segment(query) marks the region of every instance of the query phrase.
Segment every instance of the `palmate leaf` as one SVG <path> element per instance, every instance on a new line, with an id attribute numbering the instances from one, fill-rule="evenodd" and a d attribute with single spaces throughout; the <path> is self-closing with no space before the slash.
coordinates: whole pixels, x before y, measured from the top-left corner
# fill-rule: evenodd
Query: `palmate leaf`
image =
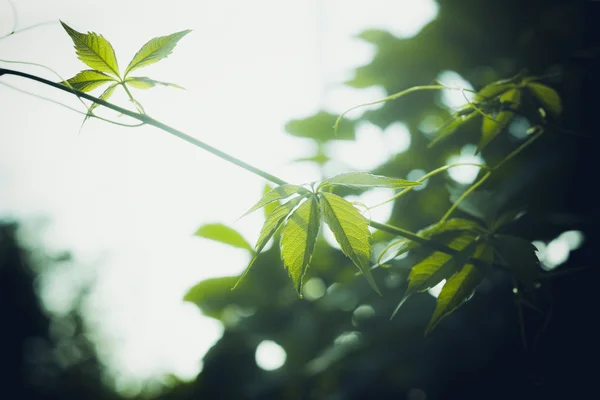
<path id="1" fill-rule="evenodd" d="M 80 72 L 73 77 L 65 81 L 59 83 L 71 87 L 76 90 L 83 92 L 89 92 L 107 83 L 116 81 L 115 78 L 101 72 L 94 70 L 85 70 Z"/>
<path id="2" fill-rule="evenodd" d="M 325 180 L 319 185 L 318 189 L 319 189 L 329 186 L 342 186 L 359 189 L 380 188 L 390 188 L 395 189 L 404 187 L 420 185 L 422 183 L 417 182 L 393 178 L 378 175 L 374 175 L 366 172 L 351 172 L 341 174 Z"/>
<path id="3" fill-rule="evenodd" d="M 128 77 L 124 82 L 128 85 L 137 89 L 149 89 L 154 87 L 158 85 L 176 88 L 185 90 L 185 88 L 179 85 L 173 83 L 158 81 L 150 78 L 144 77 Z"/>
<path id="4" fill-rule="evenodd" d="M 232 228 L 220 223 L 214 223 L 212 224 L 206 224 L 201 226 L 194 234 L 194 236 L 202 237 L 235 247 L 248 250 L 252 253 L 254 252 L 252 246 L 245 240 L 241 234 Z"/>
<path id="5" fill-rule="evenodd" d="M 299 194 L 306 195 L 310 193 L 310 191 L 300 186 L 296 185 L 289 184 L 285 184 L 275 188 L 270 191 L 259 200 L 253 207 L 240 217 L 241 218 L 271 203 L 276 201 L 285 199 L 297 193 Z"/>
<path id="6" fill-rule="evenodd" d="M 327 224 L 333 233 L 344 254 L 349 257 L 363 274 L 371 286 L 377 293 L 381 294 L 373 278 L 370 267 L 370 258 L 371 246 L 369 240 L 370 236 L 370 232 L 368 228 L 368 220 L 349 202 L 339 196 L 331 193 L 321 192 L 319 197 L 324 219 Z"/>
<path id="7" fill-rule="evenodd" d="M 532 289 L 540 271 L 539 265 L 539 261 L 536 254 L 536 249 L 531 242 L 515 236 L 509 235 L 494 235 L 491 242 L 495 251 L 503 263 L 507 265 L 514 274 L 518 281 L 522 284 L 525 289 Z"/>
<path id="8" fill-rule="evenodd" d="M 433 224 L 417 232 L 417 235 L 422 237 L 427 238 L 447 232 L 460 232 L 466 231 L 475 232 L 484 230 L 477 222 L 471 220 L 460 218 L 454 218 L 441 223 Z M 380 255 L 377 263 L 385 263 L 411 250 L 420 246 L 420 243 L 405 238 L 392 242 Z M 382 262 L 383 256 L 393 248 L 396 248 L 393 256 L 390 257 Z"/>
<path id="9" fill-rule="evenodd" d="M 489 117 L 483 118 L 482 131 L 482 135 L 477 150 L 478 153 L 483 150 L 508 124 L 512 118 L 514 113 L 510 111 L 501 111 L 493 118 Z M 511 108 L 517 109 L 520 104 L 520 91 L 517 89 L 511 89 L 501 94 L 500 99 L 501 103 L 509 103 Z"/>
<path id="10" fill-rule="evenodd" d="M 484 278 L 485 274 L 482 269 L 471 264 L 466 264 L 462 269 L 447 280 L 438 296 L 436 308 L 426 330 L 425 335 L 431 332 L 439 322 L 443 318 L 453 312 L 472 296 L 475 290 Z M 491 247 L 486 244 L 481 244 L 477 246 L 474 257 L 479 260 L 488 263 L 493 262 L 493 252 Z"/>
<path id="11" fill-rule="evenodd" d="M 474 253 L 476 243 L 474 235 L 465 234 L 456 238 L 449 243 L 449 247 L 459 251 L 456 255 L 452 256 L 448 254 L 440 252 L 435 252 L 414 266 L 413 267 L 409 276 L 409 285 L 402 299 L 392 314 L 392 318 L 404 303 L 412 294 L 430 289 L 440 283 L 443 279 L 447 279 L 459 270 Z"/>
<path id="12" fill-rule="evenodd" d="M 140 50 L 135 55 L 125 70 L 124 77 L 126 77 L 132 71 L 152 64 L 157 62 L 171 54 L 178 41 L 190 32 L 192 30 L 184 30 L 167 36 L 157 37 L 152 39 L 142 46 Z"/>
<path id="13" fill-rule="evenodd" d="M 282 231 L 281 248 L 281 255 L 289 275 L 293 279 L 295 290 L 301 295 L 303 277 L 307 270 L 314 250 L 320 224 L 320 209 L 318 205 L 318 201 L 315 196 L 311 196 L 294 211 L 289 216 L 287 222 Z"/>
<path id="14" fill-rule="evenodd" d="M 81 33 L 73 29 L 60 20 L 63 27 L 73 41 L 78 58 L 92 69 L 119 77 L 119 70 L 117 61 L 113 47 L 104 37 L 93 32 L 88 32 L 87 34 Z"/>
<path id="15" fill-rule="evenodd" d="M 545 85 L 539 83 L 533 82 L 528 82 L 527 86 L 533 94 L 542 104 L 546 109 L 555 115 L 561 114 L 562 110 L 561 98 L 555 90 Z"/>
<path id="16" fill-rule="evenodd" d="M 246 275 L 267 243 L 287 218 L 304 198 L 305 197 L 297 197 L 277 207 L 268 215 L 259 235 L 259 238 L 255 247 L 256 251 L 255 255 L 244 272 L 237 281 L 232 289 L 236 288 Z"/>

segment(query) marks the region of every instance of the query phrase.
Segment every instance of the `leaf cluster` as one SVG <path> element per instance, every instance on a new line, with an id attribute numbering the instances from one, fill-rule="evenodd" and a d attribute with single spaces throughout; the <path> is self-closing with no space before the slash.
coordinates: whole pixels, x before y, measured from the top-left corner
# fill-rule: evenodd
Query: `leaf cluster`
<path id="1" fill-rule="evenodd" d="M 61 21 L 63 27 L 72 40 L 78 58 L 90 68 L 80 72 L 71 78 L 59 83 L 76 90 L 87 93 L 103 86 L 108 85 L 98 98 L 107 101 L 113 95 L 115 90 L 120 86 L 124 89 L 130 100 L 140 112 L 144 113 L 144 109 L 131 93 L 129 88 L 142 89 L 149 89 L 159 85 L 184 89 L 175 83 L 164 82 L 141 76 L 130 76 L 131 72 L 153 64 L 169 56 L 175 47 L 178 41 L 191 31 L 186 30 L 169 35 L 153 38 L 143 45 L 131 60 L 123 72 L 120 71 L 114 49 L 110 42 L 101 35 L 93 32 L 83 33 L 77 31 Z M 98 104 L 94 102 L 88 109 L 88 113 L 84 121 L 91 117 Z"/>
<path id="2" fill-rule="evenodd" d="M 434 146 L 457 131 L 457 129 L 478 116 L 482 116 L 481 135 L 476 152 L 481 151 L 500 133 L 505 129 L 518 111 L 523 102 L 523 96 L 527 94 L 532 96 L 537 105 L 540 118 L 544 120 L 549 113 L 555 116 L 561 115 L 562 105 L 560 97 L 556 91 L 550 87 L 538 82 L 539 78 L 533 77 L 520 78 L 520 74 L 510 79 L 500 80 L 487 85 L 477 92 L 472 101 L 454 113 L 451 118 L 438 130 L 436 138 L 430 143 L 429 147 Z"/>
<path id="3" fill-rule="evenodd" d="M 434 224 L 419 231 L 419 236 L 441 242 L 457 252 L 452 255 L 438 251 L 431 252 L 423 259 L 412 267 L 408 280 L 408 286 L 402 299 L 391 316 L 393 317 L 408 298 L 415 293 L 426 291 L 446 280 L 437 299 L 437 305 L 426 331 L 428 333 L 446 316 L 452 313 L 470 298 L 495 263 L 513 273 L 522 288 L 529 290 L 533 288 L 540 272 L 539 263 L 534 246 L 527 240 L 516 236 L 498 233 L 503 227 L 521 217 L 524 213 L 512 211 L 504 214 L 488 225 L 482 225 L 472 220 L 457 218 Z M 388 262 L 408 251 L 421 247 L 419 243 L 403 238 L 390 244 L 379 257 L 379 263 Z M 386 254 L 393 251 L 393 255 L 382 261 Z"/>

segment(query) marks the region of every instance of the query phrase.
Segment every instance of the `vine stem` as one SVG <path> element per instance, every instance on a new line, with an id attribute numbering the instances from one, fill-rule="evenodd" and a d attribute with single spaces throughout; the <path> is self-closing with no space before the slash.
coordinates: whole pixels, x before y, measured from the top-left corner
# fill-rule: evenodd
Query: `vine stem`
<path id="1" fill-rule="evenodd" d="M 137 113 L 95 97 L 68 87 L 37 76 L 22 72 L 8 69 L 0 68 L 0 76 L 5 75 L 12 75 L 36 81 L 75 95 L 80 98 L 83 98 L 138 120 L 144 124 L 150 125 L 167 132 L 187 142 L 205 150 L 223 159 L 279 185 L 288 183 L 283 180 L 224 152 L 200 140 L 188 135 L 183 132 L 178 130 L 152 118 L 145 114 Z"/>
<path id="2" fill-rule="evenodd" d="M 440 220 L 440 223 L 444 223 L 450 216 L 453 212 L 465 198 L 469 196 L 472 192 L 480 186 L 491 176 L 492 172 L 496 171 L 521 152 L 530 145 L 542 135 L 544 131 L 541 127 L 537 132 L 526 141 L 522 144 L 516 149 L 508 155 L 496 165 L 488 170 L 488 172 L 480 179 L 466 190 L 456 201 L 444 215 Z"/>
<path id="3" fill-rule="evenodd" d="M 146 114 L 137 113 L 64 85 L 27 73 L 10 69 L 0 68 L 0 76 L 7 75 L 17 76 L 44 84 L 93 102 L 140 121 L 143 124 L 147 124 L 171 134 L 195 146 L 207 151 L 220 158 L 278 185 L 288 184 L 284 180 L 266 172 L 201 141 L 161 122 L 152 118 Z M 422 237 L 405 229 L 374 221 L 369 221 L 369 225 L 376 229 L 384 231 L 404 237 L 441 252 L 451 255 L 457 254 L 456 250 L 434 240 Z M 522 145 L 498 165 L 494 169 L 498 167 L 520 152 L 542 133 L 538 131 L 538 134 Z M 446 88 L 443 86 L 418 86 L 389 97 L 394 98 L 417 90 Z M 471 259 L 473 265 L 484 266 L 477 259 Z M 431 172 L 438 173 L 452 166 L 445 166 Z M 491 171 L 485 175 L 490 175 Z"/>
<path id="4" fill-rule="evenodd" d="M 491 168 L 483 164 L 473 163 L 456 163 L 454 164 L 446 165 L 436 169 L 430 172 L 419 179 L 416 182 L 422 183 L 429 178 L 437 174 L 447 170 L 451 168 L 463 166 L 473 166 L 477 167 L 481 169 L 485 169 L 489 170 Z M 395 195 L 388 199 L 382 202 L 368 208 L 369 210 L 375 208 L 393 201 L 414 189 L 414 188 L 418 186 L 411 186 L 404 189 Z"/>
<path id="5" fill-rule="evenodd" d="M 348 113 L 354 110 L 362 107 L 380 104 L 388 101 L 397 99 L 407 94 L 418 91 L 425 90 L 431 90 L 454 89 L 441 85 L 423 85 L 421 86 L 415 86 L 394 94 L 379 100 L 374 101 L 357 105 L 348 109 L 339 115 L 334 125 L 334 136 L 337 136 L 339 125 L 343 117 Z"/>

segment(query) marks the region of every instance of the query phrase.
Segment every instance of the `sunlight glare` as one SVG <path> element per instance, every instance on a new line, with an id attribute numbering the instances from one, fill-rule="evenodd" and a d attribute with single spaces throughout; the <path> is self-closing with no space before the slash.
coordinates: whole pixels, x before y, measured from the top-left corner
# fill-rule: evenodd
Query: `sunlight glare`
<path id="1" fill-rule="evenodd" d="M 263 340 L 257 347 L 255 354 L 255 358 L 257 366 L 266 371 L 270 371 L 275 370 L 284 365 L 287 357 L 287 354 L 281 346 L 275 342 L 270 340 Z"/>

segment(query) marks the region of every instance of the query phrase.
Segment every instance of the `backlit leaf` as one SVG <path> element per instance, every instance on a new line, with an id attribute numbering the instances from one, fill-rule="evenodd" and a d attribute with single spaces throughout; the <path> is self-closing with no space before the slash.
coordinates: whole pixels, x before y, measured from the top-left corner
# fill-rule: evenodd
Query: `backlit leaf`
<path id="1" fill-rule="evenodd" d="M 494 235 L 492 242 L 494 249 L 499 256 L 502 262 L 506 264 L 525 289 L 532 289 L 540 271 L 539 262 L 536 253 L 536 249 L 531 242 L 515 236 L 509 235 Z"/>
<path id="2" fill-rule="evenodd" d="M 93 32 L 88 32 L 87 34 L 81 33 L 73 29 L 61 21 L 63 27 L 74 42 L 75 47 L 78 58 L 92 69 L 119 77 L 119 70 L 114 50 L 112 46 L 104 37 Z"/>
<path id="3" fill-rule="evenodd" d="M 477 115 L 476 110 L 468 114 L 457 116 L 445 123 L 437 132 L 437 136 L 429 143 L 428 148 L 430 148 L 452 135 L 459 127 L 467 122 Z"/>
<path id="4" fill-rule="evenodd" d="M 485 86 L 474 96 L 474 101 L 480 102 L 492 99 L 515 87 L 514 83 L 510 83 L 499 81 L 500 82 L 495 82 Z"/>
<path id="5" fill-rule="evenodd" d="M 416 182 L 376 175 L 365 172 L 352 172 L 341 174 L 325 180 L 319 185 L 319 188 L 335 185 L 361 189 L 376 188 L 393 188 L 391 189 L 420 185 L 420 183 Z"/>
<path id="6" fill-rule="evenodd" d="M 306 195 L 310 193 L 310 191 L 300 186 L 296 185 L 289 184 L 285 184 L 277 187 L 273 189 L 265 195 L 248 211 L 242 215 L 242 217 L 247 215 L 265 206 L 270 203 L 287 198 L 297 193 L 299 194 Z"/>
<path id="7" fill-rule="evenodd" d="M 102 100 L 107 101 L 111 97 L 119 83 L 115 83 L 111 85 L 98 97 Z M 96 109 L 99 105 L 98 103 L 93 103 L 90 107 L 88 111 L 88 115 L 86 117 L 84 121 L 88 119 L 92 111 Z"/>
<path id="8" fill-rule="evenodd" d="M 287 122 L 284 129 L 288 133 L 293 136 L 309 138 L 321 143 L 325 143 L 330 140 L 353 140 L 355 137 L 355 121 L 347 119 L 342 120 L 339 126 L 337 136 L 334 136 L 334 132 L 333 128 L 338 116 L 321 110 L 320 112 L 302 119 L 291 120 Z"/>
<path id="9" fill-rule="evenodd" d="M 193 235 L 220 242 L 232 246 L 248 250 L 253 254 L 253 247 L 244 239 L 242 235 L 232 228 L 220 223 L 215 223 L 213 224 L 206 224 L 201 226 Z"/>
<path id="10" fill-rule="evenodd" d="M 453 312 L 472 296 L 475 290 L 484 278 L 485 274 L 482 269 L 471 264 L 466 264 L 462 269 L 447 280 L 438 296 L 436 308 L 426 330 L 425 335 L 431 332 L 439 322 L 443 318 Z M 479 244 L 475 253 L 475 258 L 490 264 L 493 260 L 493 253 L 491 247 L 485 244 Z"/>
<path id="11" fill-rule="evenodd" d="M 125 77 L 132 71 L 157 62 L 171 54 L 178 41 L 190 32 L 192 30 L 184 30 L 167 36 L 157 37 L 152 39 L 142 46 L 140 50 L 135 55 L 127 67 L 124 75 Z"/>
<path id="12" fill-rule="evenodd" d="M 60 83 L 66 86 L 70 86 L 74 89 L 78 90 L 82 92 L 89 92 L 109 82 L 115 81 L 115 78 L 98 71 L 94 70 L 85 70 L 80 72 L 73 77 L 67 80 Z"/>
<path id="13" fill-rule="evenodd" d="M 274 201 L 274 202 L 267 204 L 263 209 L 265 218 L 267 218 L 269 214 L 281 204 L 280 201 Z M 273 189 L 273 187 L 268 184 L 265 184 L 262 195 L 263 195 L 263 197 Z"/>
<path id="14" fill-rule="evenodd" d="M 535 96 L 542 104 L 547 110 L 556 115 L 561 114 L 562 110 L 561 98 L 557 92 L 553 89 L 545 85 L 539 83 L 533 82 L 528 82 L 527 86 Z"/>
<path id="15" fill-rule="evenodd" d="M 456 238 L 449 243 L 450 247 L 460 252 L 453 256 L 442 252 L 435 252 L 417 264 L 414 265 L 408 278 L 409 284 L 405 294 L 392 315 L 393 317 L 405 301 L 414 293 L 425 291 L 439 284 L 443 279 L 447 279 L 459 270 L 474 253 L 476 244 L 474 235 L 463 235 Z"/>
<path id="16" fill-rule="evenodd" d="M 417 232 L 417 235 L 422 237 L 427 238 L 447 232 L 458 232 L 467 231 L 476 232 L 484 229 L 476 222 L 471 220 L 460 218 L 454 218 L 441 223 L 433 224 Z M 388 262 L 402 254 L 420 246 L 420 243 L 404 238 L 401 239 L 390 244 L 380 256 L 377 263 L 384 263 Z M 383 255 L 393 248 L 395 248 L 394 255 L 382 262 Z"/>
<path id="17" fill-rule="evenodd" d="M 215 307 L 214 299 L 229 293 L 231 288 L 238 278 L 239 277 L 233 276 L 231 277 L 223 277 L 206 279 L 198 283 L 188 290 L 184 297 L 184 301 L 196 304 L 204 314 L 210 317 L 218 319 L 222 318 L 222 307 Z"/>
<path id="18" fill-rule="evenodd" d="M 255 247 L 256 251 L 255 255 L 244 272 L 240 277 L 233 288 L 234 290 L 246 275 L 267 243 L 279 228 L 285 221 L 285 220 L 301 201 L 304 197 L 297 197 L 277 207 L 268 215 L 259 235 L 259 239 L 258 239 Z"/>
<path id="19" fill-rule="evenodd" d="M 320 224 L 320 210 L 315 197 L 311 196 L 292 213 L 288 218 L 287 222 L 282 231 L 281 248 L 281 252 L 282 258 L 290 276 L 294 282 L 294 286 L 300 296 L 302 288 L 302 279 L 308 268 L 315 246 Z"/>
<path id="20" fill-rule="evenodd" d="M 495 137 L 498 134 L 506 127 L 512 118 L 514 113 L 510 111 L 501 111 L 494 117 L 490 116 L 490 117 L 483 118 L 482 131 L 482 136 L 479 143 L 477 151 L 479 152 L 485 148 Z M 500 95 L 500 100 L 505 106 L 505 103 L 509 103 L 510 108 L 516 109 L 520 104 L 520 91 L 517 89 L 512 89 Z"/>
<path id="21" fill-rule="evenodd" d="M 182 86 L 172 83 L 159 81 L 145 77 L 130 77 L 125 80 L 125 83 L 137 89 L 149 89 L 154 87 L 157 85 L 166 86 L 186 90 Z"/>
<path id="22" fill-rule="evenodd" d="M 373 278 L 370 267 L 370 259 L 371 245 L 369 241 L 370 237 L 370 232 L 368 228 L 368 221 L 352 204 L 341 197 L 331 193 L 321 192 L 319 196 L 324 219 L 331 230 L 340 246 L 343 253 L 348 256 L 363 274 L 371 286 L 377 293 L 381 294 Z"/>

